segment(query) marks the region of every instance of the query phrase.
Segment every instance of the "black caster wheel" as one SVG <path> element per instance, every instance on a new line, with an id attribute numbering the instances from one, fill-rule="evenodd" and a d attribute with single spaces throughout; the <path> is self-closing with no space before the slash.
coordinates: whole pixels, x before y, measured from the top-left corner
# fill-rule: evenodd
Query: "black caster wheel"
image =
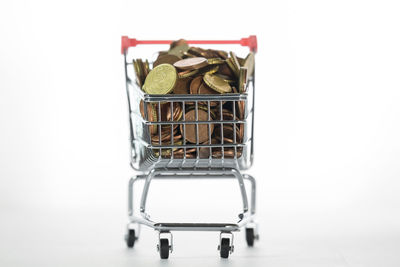
<path id="1" fill-rule="evenodd" d="M 229 257 L 230 247 L 230 239 L 228 238 L 223 238 L 221 239 L 220 250 L 220 257 L 223 258 L 227 258 Z"/>
<path id="2" fill-rule="evenodd" d="M 136 238 L 135 234 L 135 230 L 133 229 L 129 229 L 128 232 L 126 239 L 127 247 L 129 248 L 133 248 L 135 243 Z"/>
<path id="3" fill-rule="evenodd" d="M 254 246 L 254 242 L 256 237 L 255 238 L 255 233 L 254 228 L 246 228 L 246 238 L 247 244 L 249 247 L 253 247 Z"/>
<path id="4" fill-rule="evenodd" d="M 169 257 L 169 253 L 170 249 L 169 244 L 169 240 L 166 238 L 162 238 L 161 240 L 160 238 L 159 248 L 160 258 L 163 259 L 168 259 Z"/>

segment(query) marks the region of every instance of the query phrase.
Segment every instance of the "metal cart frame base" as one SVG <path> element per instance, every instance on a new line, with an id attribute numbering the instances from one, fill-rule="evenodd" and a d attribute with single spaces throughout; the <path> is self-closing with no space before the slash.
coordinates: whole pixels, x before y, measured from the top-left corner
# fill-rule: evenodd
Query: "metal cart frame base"
<path id="1" fill-rule="evenodd" d="M 241 228 L 246 228 L 246 239 L 249 246 L 253 246 L 254 240 L 258 240 L 258 228 L 255 220 L 256 206 L 256 181 L 253 176 L 246 174 L 242 174 L 236 169 L 232 168 L 184 170 L 184 169 L 163 169 L 152 169 L 148 174 L 136 175 L 129 180 L 128 191 L 128 206 L 129 222 L 127 228 L 128 229 L 126 239 L 128 243 L 133 239 L 134 241 L 138 240 L 140 233 L 140 225 L 145 225 L 159 232 L 159 242 L 156 246 L 161 253 L 167 250 L 161 246 L 168 246 L 168 252 L 173 252 L 173 240 L 171 231 L 214 231 L 221 232 L 218 248 L 222 256 L 226 255 L 225 249 L 230 253 L 234 252 L 233 239 L 233 232 L 240 231 Z M 241 194 L 243 205 L 243 212 L 238 215 L 239 219 L 238 223 L 171 223 L 155 222 L 150 220 L 150 216 L 146 211 L 146 206 L 147 196 L 152 179 L 208 179 L 206 178 L 219 179 L 237 179 Z M 143 192 L 141 196 L 140 209 L 140 216 L 134 214 L 134 184 L 139 180 L 144 180 Z M 250 208 L 244 181 L 246 180 L 250 182 L 251 187 Z M 229 245 L 227 248 L 225 239 L 229 239 Z"/>

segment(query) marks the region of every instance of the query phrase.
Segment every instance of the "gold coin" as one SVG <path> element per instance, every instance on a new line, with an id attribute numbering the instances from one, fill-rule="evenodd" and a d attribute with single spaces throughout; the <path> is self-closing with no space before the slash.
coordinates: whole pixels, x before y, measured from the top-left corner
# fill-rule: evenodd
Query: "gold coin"
<path id="1" fill-rule="evenodd" d="M 245 59 L 243 58 L 241 58 L 237 56 L 236 57 L 240 66 L 243 67 L 245 62 Z"/>
<path id="2" fill-rule="evenodd" d="M 168 51 L 168 54 L 177 56 L 181 58 L 182 57 L 184 53 L 188 51 L 189 47 L 186 43 L 185 43 L 178 45 L 172 48 Z"/>
<path id="3" fill-rule="evenodd" d="M 206 84 L 211 88 L 220 93 L 229 93 L 233 90 L 232 89 L 228 82 L 227 82 L 223 79 L 215 75 L 209 74 L 205 74 L 203 79 Z"/>
<path id="4" fill-rule="evenodd" d="M 179 39 L 179 40 L 171 42 L 170 47 L 170 49 L 172 49 L 178 46 L 187 45 L 187 43 L 185 39 Z"/>
<path id="5" fill-rule="evenodd" d="M 177 79 L 177 74 L 176 70 L 172 65 L 168 64 L 161 64 L 156 67 L 152 70 L 150 72 L 146 78 L 143 88 L 144 91 L 149 94 L 166 94 L 170 93 L 173 89 L 176 83 Z"/>
<path id="6" fill-rule="evenodd" d="M 221 74 L 217 74 L 215 75 L 221 78 L 230 84 L 235 83 L 235 80 L 234 80 L 230 78 L 232 77 Z"/>
<path id="7" fill-rule="evenodd" d="M 178 75 L 179 78 L 185 78 L 190 77 L 198 73 L 200 71 L 197 69 L 193 69 L 195 70 L 186 70 L 182 72 L 179 72 Z"/>
<path id="8" fill-rule="evenodd" d="M 207 74 L 205 73 L 212 74 L 213 74 L 217 72 L 219 68 L 219 65 L 211 65 L 209 66 L 208 66 L 204 68 L 200 71 L 202 71 L 202 73 Z"/>
<path id="9" fill-rule="evenodd" d="M 147 59 L 146 60 L 143 65 L 144 77 L 144 81 L 150 71 L 149 62 Z"/>
<path id="10" fill-rule="evenodd" d="M 254 53 L 252 52 L 250 52 L 245 59 L 244 66 L 245 68 L 246 66 L 248 70 L 247 73 L 247 78 L 253 75 L 255 64 L 255 60 Z"/>
<path id="11" fill-rule="evenodd" d="M 210 58 L 206 61 L 208 61 L 208 64 L 212 65 L 216 65 L 225 63 L 225 60 L 224 60 L 220 58 Z"/>
<path id="12" fill-rule="evenodd" d="M 142 77 L 141 68 L 139 66 L 138 61 L 134 59 L 133 62 L 134 69 L 136 78 L 136 81 L 140 88 L 141 86 L 142 88 L 143 83 L 142 85 Z"/>
<path id="13" fill-rule="evenodd" d="M 240 67 L 239 76 L 239 91 L 240 93 L 244 93 L 246 91 L 247 77 L 247 68 L 245 67 Z"/>
<path id="14" fill-rule="evenodd" d="M 229 57 L 226 61 L 227 64 L 230 69 L 234 74 L 236 77 L 239 76 L 239 65 L 234 62 L 234 59 L 230 58 Z"/>

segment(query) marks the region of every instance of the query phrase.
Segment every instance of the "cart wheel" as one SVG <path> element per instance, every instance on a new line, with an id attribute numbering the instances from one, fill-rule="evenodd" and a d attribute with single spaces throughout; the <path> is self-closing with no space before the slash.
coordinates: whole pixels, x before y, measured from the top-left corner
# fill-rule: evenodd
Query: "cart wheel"
<path id="1" fill-rule="evenodd" d="M 169 255 L 169 251 L 170 249 L 169 244 L 169 240 L 166 238 L 162 238 L 161 240 L 160 238 L 159 248 L 160 258 L 163 259 L 168 259 Z"/>
<path id="2" fill-rule="evenodd" d="M 136 236 L 135 235 L 135 230 L 133 229 L 129 229 L 128 232 L 126 239 L 127 247 L 129 248 L 133 248 L 135 243 Z"/>
<path id="3" fill-rule="evenodd" d="M 230 247 L 230 239 L 228 238 L 223 238 L 221 239 L 220 250 L 220 254 L 221 258 L 227 258 L 229 257 Z"/>
<path id="4" fill-rule="evenodd" d="M 254 246 L 254 242 L 255 238 L 254 228 L 246 228 L 246 238 L 247 244 L 249 247 L 253 247 Z"/>

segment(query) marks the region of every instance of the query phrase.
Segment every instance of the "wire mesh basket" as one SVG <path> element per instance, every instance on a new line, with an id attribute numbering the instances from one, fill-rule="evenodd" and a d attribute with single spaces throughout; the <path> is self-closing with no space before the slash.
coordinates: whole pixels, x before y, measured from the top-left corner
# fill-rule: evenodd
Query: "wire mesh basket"
<path id="1" fill-rule="evenodd" d="M 233 167 L 241 170 L 248 169 L 252 164 L 253 150 L 254 87 L 255 79 L 254 71 L 249 78 L 244 92 L 214 95 L 201 94 L 197 95 L 152 95 L 144 93 L 135 80 L 135 75 L 132 60 L 133 56 L 125 52 L 125 61 L 126 85 L 129 104 L 131 143 L 131 164 L 134 169 L 144 171 L 154 168 L 165 168 Z M 230 107 L 231 112 L 225 112 L 226 106 Z M 193 115 L 188 119 L 187 112 Z M 216 138 L 211 137 L 212 132 Z"/>

